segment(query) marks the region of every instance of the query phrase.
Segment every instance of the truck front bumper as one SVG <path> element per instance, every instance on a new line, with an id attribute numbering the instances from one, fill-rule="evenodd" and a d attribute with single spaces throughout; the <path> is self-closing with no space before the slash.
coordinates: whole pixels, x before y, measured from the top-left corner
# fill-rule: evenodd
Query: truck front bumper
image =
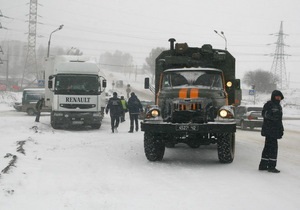
<path id="1" fill-rule="evenodd" d="M 141 130 L 146 132 L 163 133 L 216 133 L 232 133 L 236 132 L 236 123 L 232 121 L 230 122 L 223 122 L 225 121 L 217 122 L 211 122 L 202 124 L 188 123 L 173 123 L 149 121 L 143 121 L 145 122 L 141 122 Z"/>
<path id="2" fill-rule="evenodd" d="M 86 125 L 97 124 L 101 123 L 102 117 L 101 113 L 97 112 L 56 112 L 52 112 L 52 122 L 53 120 L 56 124 L 67 125 Z"/>

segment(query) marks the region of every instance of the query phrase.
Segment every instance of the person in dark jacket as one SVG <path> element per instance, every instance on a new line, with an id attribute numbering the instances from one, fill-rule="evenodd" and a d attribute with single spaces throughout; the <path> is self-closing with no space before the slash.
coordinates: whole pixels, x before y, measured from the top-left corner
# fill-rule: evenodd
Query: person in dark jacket
<path id="1" fill-rule="evenodd" d="M 39 122 L 41 111 L 41 110 L 44 105 L 44 98 L 43 97 L 39 100 L 38 101 L 35 107 L 37 111 L 36 116 L 35 122 Z"/>
<path id="2" fill-rule="evenodd" d="M 270 172 L 277 173 L 281 172 L 277 169 L 276 169 L 278 149 L 278 139 L 282 138 L 284 130 L 282 122 L 282 108 L 280 102 L 284 97 L 282 93 L 278 90 L 274 90 L 271 96 L 271 100 L 266 103 L 263 108 L 262 113 L 263 119 L 264 117 L 261 133 L 262 136 L 265 136 L 265 143 L 261 159 L 259 166 L 259 170 L 267 170 Z"/>
<path id="3" fill-rule="evenodd" d="M 117 132 L 117 129 L 119 125 L 119 120 L 122 113 L 123 109 L 121 102 L 121 100 L 117 97 L 117 93 L 115 91 L 113 94 L 113 97 L 110 98 L 106 107 L 106 113 L 107 115 L 110 110 L 111 123 L 111 127 L 112 133 Z"/>
<path id="4" fill-rule="evenodd" d="M 133 91 L 131 94 L 131 96 L 128 101 L 128 106 L 130 118 L 130 128 L 129 133 L 133 133 L 134 127 L 134 123 L 135 125 L 135 130 L 138 131 L 139 129 L 138 121 L 138 117 L 139 113 L 143 111 L 143 109 L 142 105 L 140 101 L 137 97 Z"/>

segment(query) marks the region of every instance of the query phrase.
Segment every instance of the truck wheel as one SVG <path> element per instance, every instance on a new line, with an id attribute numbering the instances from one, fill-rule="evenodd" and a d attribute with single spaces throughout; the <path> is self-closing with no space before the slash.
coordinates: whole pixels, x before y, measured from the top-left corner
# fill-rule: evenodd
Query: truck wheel
<path id="1" fill-rule="evenodd" d="M 102 124 L 93 124 L 90 126 L 94 129 L 100 129 L 101 125 Z"/>
<path id="2" fill-rule="evenodd" d="M 220 162 L 223 163 L 230 163 L 232 162 L 234 158 L 235 146 L 235 133 L 229 133 L 225 134 L 221 134 L 223 135 L 218 139 L 218 157 Z"/>
<path id="3" fill-rule="evenodd" d="M 146 132 L 144 134 L 144 146 L 145 154 L 148 160 L 151 161 L 161 161 L 163 158 L 165 150 L 165 146 L 161 139 L 158 138 L 154 133 Z"/>
<path id="4" fill-rule="evenodd" d="M 28 109 L 27 110 L 27 114 L 31 116 L 35 115 L 35 110 L 31 108 L 30 108 Z"/>
<path id="5" fill-rule="evenodd" d="M 52 121 L 51 120 L 51 125 L 53 129 L 59 129 L 60 127 L 56 124 L 58 123 L 56 123 Z"/>

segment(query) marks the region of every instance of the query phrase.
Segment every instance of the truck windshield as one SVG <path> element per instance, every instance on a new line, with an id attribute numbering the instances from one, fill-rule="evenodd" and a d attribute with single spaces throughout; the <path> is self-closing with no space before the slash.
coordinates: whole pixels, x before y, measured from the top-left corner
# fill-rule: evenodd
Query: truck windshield
<path id="1" fill-rule="evenodd" d="M 100 84 L 98 80 L 98 76 L 90 75 L 57 75 L 56 79 L 55 80 L 55 93 L 58 94 L 64 94 L 91 95 L 95 95 L 99 93 L 100 89 Z"/>
<path id="2" fill-rule="evenodd" d="M 215 72 L 207 71 L 175 71 L 173 72 L 165 72 L 163 76 L 162 85 L 163 88 L 181 87 L 184 86 L 196 86 L 201 88 L 214 89 L 223 89 L 223 85 L 221 73 L 219 72 L 213 71 Z"/>

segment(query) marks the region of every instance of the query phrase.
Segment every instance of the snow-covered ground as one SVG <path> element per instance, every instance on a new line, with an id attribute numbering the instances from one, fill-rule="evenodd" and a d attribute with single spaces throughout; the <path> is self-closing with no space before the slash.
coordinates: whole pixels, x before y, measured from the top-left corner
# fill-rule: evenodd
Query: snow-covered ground
<path id="1" fill-rule="evenodd" d="M 13 101 L 20 99 L 20 94 L 3 92 L 0 96 L 0 171 L 0 209 L 7 210 L 72 210 L 97 210 L 101 209 L 114 210 L 141 210 L 155 209 L 160 210 L 205 209 L 218 209 L 251 210 L 255 209 L 290 210 L 298 210 L 300 205 L 299 195 L 300 191 L 300 153 L 299 130 L 300 120 L 285 120 L 285 136 L 279 143 L 278 168 L 282 170 L 280 174 L 274 174 L 257 171 L 264 140 L 260 135 L 259 130 L 251 131 L 236 130 L 236 153 L 235 160 L 230 164 L 220 164 L 217 159 L 216 145 L 204 146 L 199 149 L 191 149 L 184 145 L 178 145 L 172 149 L 166 149 L 165 157 L 162 162 L 150 162 L 145 158 L 143 146 L 143 132 L 128 133 L 129 125 L 128 119 L 120 125 L 118 133 L 111 134 L 109 116 L 105 117 L 100 130 L 53 130 L 50 125 L 50 117 L 48 113 L 43 113 L 41 117 L 41 123 L 34 122 L 34 117 L 29 116 L 25 113 L 15 111 L 12 106 Z M 300 117 L 300 112 L 297 108 L 284 107 L 285 115 Z M 143 82 L 136 82 L 137 90 L 142 91 L 138 85 Z M 286 100 L 292 96 L 286 95 Z M 2 171 L 6 168 L 8 172 Z"/>

